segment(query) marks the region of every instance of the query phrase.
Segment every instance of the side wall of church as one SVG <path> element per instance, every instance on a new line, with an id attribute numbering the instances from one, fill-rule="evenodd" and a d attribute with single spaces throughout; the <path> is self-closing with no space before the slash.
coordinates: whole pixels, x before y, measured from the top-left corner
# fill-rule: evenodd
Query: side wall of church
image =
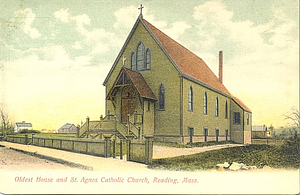
<path id="1" fill-rule="evenodd" d="M 226 129 L 228 133 L 230 129 L 230 111 L 229 113 L 230 105 L 230 99 L 227 97 L 209 89 L 201 85 L 186 79 L 183 79 L 183 102 L 182 100 L 183 108 L 183 123 L 182 127 L 184 142 L 190 142 L 190 128 L 193 128 L 193 142 L 204 142 L 204 132 L 206 128 L 208 133 L 207 141 L 217 141 L 215 140 L 222 141 L 226 140 Z M 193 108 L 194 109 L 190 110 L 188 105 L 189 97 L 189 93 L 190 87 L 192 87 L 193 95 Z M 204 95 L 206 91 L 207 97 L 207 114 L 204 114 Z M 218 97 L 218 113 L 216 117 L 216 100 Z M 227 119 L 225 116 L 225 106 L 227 100 Z M 218 129 L 219 133 L 218 139 L 216 134 L 216 133 Z M 227 138 L 229 141 L 230 139 L 229 132 Z"/>
<path id="2" fill-rule="evenodd" d="M 243 129 L 245 120 L 244 117 L 244 111 L 235 101 L 231 100 L 231 133 L 231 141 L 233 141 L 237 143 L 244 143 L 244 133 Z M 236 123 L 235 120 L 235 113 L 240 113 L 240 123 Z"/>
<path id="3" fill-rule="evenodd" d="M 180 137 L 180 77 L 178 72 L 162 50 L 159 46 L 151 36 L 143 25 L 139 23 L 136 28 L 126 46 L 125 50 L 121 56 L 125 55 L 127 59 L 125 62 L 125 67 L 131 68 L 130 59 L 132 51 L 136 53 L 137 49 L 137 45 L 142 41 L 145 47 L 145 51 L 148 47 L 151 52 L 151 66 L 149 70 L 140 71 L 147 83 L 150 87 L 157 98 L 159 98 L 159 89 L 161 84 L 163 84 L 165 88 L 165 110 L 159 110 L 158 101 L 156 101 L 154 106 L 155 116 L 155 121 L 154 126 L 155 132 L 155 138 L 166 137 Z M 120 58 L 115 67 L 111 75 L 106 84 L 106 96 L 113 85 L 116 78 L 123 65 L 122 58 Z M 106 100 L 106 113 L 109 109 L 111 113 L 114 113 L 114 109 L 112 104 L 110 100 Z M 117 116 L 120 115 L 120 108 L 116 108 L 116 112 Z"/>
<path id="4" fill-rule="evenodd" d="M 247 144 L 251 144 L 251 137 L 252 121 L 252 113 L 247 111 L 245 111 L 244 114 L 244 143 Z M 248 121 L 247 119 L 248 117 Z"/>

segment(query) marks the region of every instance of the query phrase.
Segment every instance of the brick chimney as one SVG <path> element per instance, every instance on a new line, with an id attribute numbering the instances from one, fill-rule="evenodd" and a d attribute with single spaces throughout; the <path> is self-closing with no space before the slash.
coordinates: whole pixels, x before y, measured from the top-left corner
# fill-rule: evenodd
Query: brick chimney
<path id="1" fill-rule="evenodd" d="M 223 82 L 223 51 L 219 51 L 219 80 L 222 84 Z"/>

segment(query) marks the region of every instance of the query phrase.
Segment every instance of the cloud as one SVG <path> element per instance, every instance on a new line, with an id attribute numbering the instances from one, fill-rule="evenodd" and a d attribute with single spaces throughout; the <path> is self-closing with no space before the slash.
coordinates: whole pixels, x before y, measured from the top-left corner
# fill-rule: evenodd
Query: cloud
<path id="1" fill-rule="evenodd" d="M 182 21 L 180 21 L 172 23 L 170 28 L 167 28 L 168 24 L 168 23 L 164 21 L 157 20 L 154 15 L 148 13 L 148 12 L 147 8 L 143 8 L 143 17 L 148 21 L 156 26 L 157 28 L 161 29 L 167 34 L 174 39 L 177 39 L 188 29 L 192 27 L 186 23 L 188 22 Z M 131 5 L 120 9 L 114 13 L 115 16 L 117 21 L 114 24 L 114 28 L 118 30 L 130 30 L 133 26 L 134 23 L 137 18 L 138 11 L 137 7 Z"/>
<path id="2" fill-rule="evenodd" d="M 55 12 L 54 13 L 55 18 L 65 23 L 68 23 L 70 20 L 70 16 L 68 11 L 70 10 L 68 9 L 61 9 Z"/>
<path id="3" fill-rule="evenodd" d="M 271 14 L 270 19 L 265 23 L 257 25 L 251 19 L 239 20 L 235 17 L 234 12 L 227 8 L 225 4 L 221 1 L 209 1 L 195 7 L 193 17 L 197 23 L 199 42 L 197 49 L 199 51 L 204 51 L 207 53 L 199 52 L 205 56 L 204 60 L 209 64 L 218 65 L 218 58 L 208 54 L 214 52 L 218 49 L 225 49 L 224 54 L 224 83 L 232 93 L 243 99 L 249 100 L 250 104 L 246 103 L 256 113 L 260 110 L 277 113 L 278 109 L 272 107 L 264 103 L 267 101 L 278 104 L 282 108 L 281 112 L 292 107 L 297 100 L 297 95 L 286 95 L 291 91 L 295 91 L 299 90 L 298 61 L 298 48 L 299 38 L 295 35 L 298 31 L 297 22 L 284 14 L 280 7 L 272 7 L 265 12 Z M 258 119 L 254 117 L 256 123 L 262 122 L 265 118 Z M 291 83 L 288 87 L 285 83 L 287 80 Z M 212 69 L 218 72 L 217 66 Z M 251 102 L 251 98 L 257 100 Z"/>
<path id="4" fill-rule="evenodd" d="M 20 25 L 20 26 L 24 33 L 28 35 L 32 38 L 37 38 L 41 36 L 41 34 L 36 28 L 32 27 L 32 25 L 36 17 L 34 13 L 33 13 L 31 9 L 27 8 L 23 10 L 19 10 L 15 12 L 14 22 L 15 22 Z"/>
<path id="5" fill-rule="evenodd" d="M 297 30 L 297 26 L 295 21 L 289 19 L 278 9 L 272 8 L 274 19 L 269 21 L 265 24 L 255 25 L 252 21 L 248 20 L 238 21 L 233 18 L 233 12 L 228 10 L 223 2 L 217 1 L 209 1 L 194 8 L 195 11 L 193 15 L 194 19 L 198 22 L 198 34 L 201 38 L 198 40 L 205 40 L 199 45 L 206 46 L 204 48 L 209 50 L 215 48 L 217 44 L 230 45 L 230 49 L 236 52 L 235 61 L 233 61 L 237 64 L 242 61 L 241 65 L 246 65 L 254 61 L 262 63 L 268 62 L 269 64 L 281 62 L 284 60 L 290 60 L 284 58 L 292 53 L 294 54 L 297 43 L 297 39 L 293 36 Z M 221 40 L 218 42 L 215 40 Z"/>
<path id="6" fill-rule="evenodd" d="M 77 41 L 72 45 L 72 48 L 77 49 L 82 49 L 84 44 L 85 45 L 87 46 L 92 50 L 91 54 L 101 54 L 107 52 L 112 47 L 119 47 L 121 46 L 119 38 L 116 37 L 114 33 L 109 32 L 102 28 L 87 29 L 90 25 L 91 24 L 91 20 L 89 16 L 87 14 L 83 14 L 75 16 L 71 16 L 68 9 L 61 9 L 55 12 L 54 13 L 54 17 L 55 15 L 56 19 L 61 21 L 65 23 L 74 23 L 75 25 L 75 29 L 79 34 L 83 36 L 84 39 L 81 42 Z"/>
<path id="7" fill-rule="evenodd" d="M 117 21 L 114 24 L 114 28 L 118 30 L 130 30 L 133 26 L 133 25 L 137 18 L 139 11 L 137 7 L 133 5 L 129 5 L 131 6 L 124 7 L 120 9 L 114 13 L 115 16 Z M 143 12 L 143 17 L 146 19 L 151 23 L 156 24 L 154 25 L 158 28 L 162 28 L 167 26 L 167 22 L 163 21 L 156 20 L 155 16 L 151 14 L 148 13 L 148 9 L 144 7 Z"/>
<path id="8" fill-rule="evenodd" d="M 191 28 L 191 26 L 184 21 L 177 21 L 179 22 L 172 23 L 172 27 L 167 29 L 162 30 L 169 36 L 176 40 L 177 38 L 178 40 L 180 36 L 184 34 L 186 30 Z"/>
<path id="9" fill-rule="evenodd" d="M 80 42 L 78 41 L 76 41 L 72 46 L 72 48 L 77 49 L 82 49 L 82 46 Z"/>
<path id="10" fill-rule="evenodd" d="M 120 29 L 120 30 L 124 29 L 128 29 L 132 28 L 133 24 L 137 17 L 137 8 L 135 6 L 131 5 L 127 7 L 125 7 L 120 9 L 113 14 L 115 15 L 117 22 L 113 24 L 115 29 Z M 124 17 L 125 16 L 127 17 Z"/>

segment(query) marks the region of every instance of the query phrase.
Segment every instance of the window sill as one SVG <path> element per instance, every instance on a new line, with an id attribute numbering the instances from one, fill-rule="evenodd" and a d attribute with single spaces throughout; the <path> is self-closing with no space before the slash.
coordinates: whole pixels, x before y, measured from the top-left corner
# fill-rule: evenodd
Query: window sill
<path id="1" fill-rule="evenodd" d="M 150 71 L 152 69 L 144 69 L 142 70 L 135 70 L 138 72 Z"/>

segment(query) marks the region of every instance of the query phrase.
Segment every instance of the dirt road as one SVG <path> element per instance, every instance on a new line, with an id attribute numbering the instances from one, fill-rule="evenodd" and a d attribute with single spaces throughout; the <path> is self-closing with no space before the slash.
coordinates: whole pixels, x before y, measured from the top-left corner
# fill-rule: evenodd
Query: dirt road
<path id="1" fill-rule="evenodd" d="M 33 169 L 40 170 L 50 170 L 48 169 L 55 170 L 61 170 L 59 169 L 68 170 L 76 170 L 76 168 L 74 168 L 58 163 L 44 159 L 43 159 L 26 154 L 3 147 L 0 147 L 0 170 L 10 170 L 14 171 L 25 170 L 35 170 Z"/>

